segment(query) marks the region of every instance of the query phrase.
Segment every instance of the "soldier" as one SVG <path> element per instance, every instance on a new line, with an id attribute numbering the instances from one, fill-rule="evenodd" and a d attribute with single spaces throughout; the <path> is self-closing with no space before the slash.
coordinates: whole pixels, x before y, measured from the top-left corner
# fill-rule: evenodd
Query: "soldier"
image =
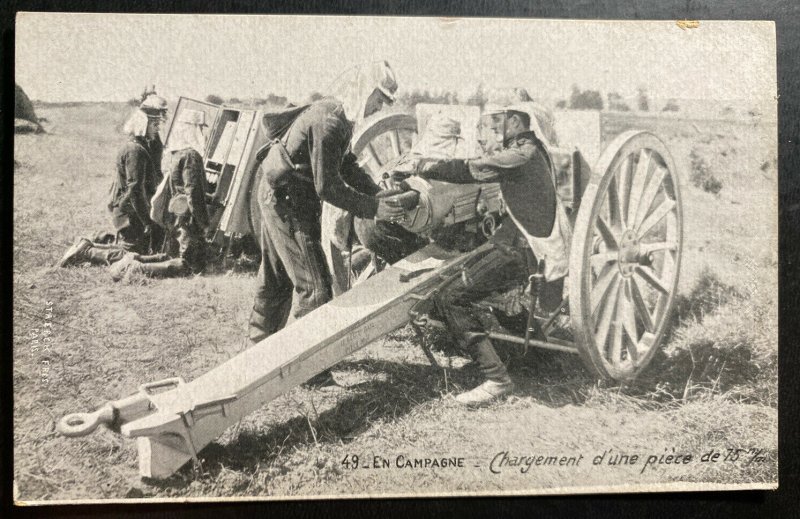
<path id="1" fill-rule="evenodd" d="M 170 207 L 174 219 L 171 223 L 167 249 L 174 256 L 177 251 L 174 237 L 178 229 L 185 229 L 189 237 L 199 248 L 198 261 L 205 256 L 205 238 L 210 223 L 208 209 L 206 203 L 206 181 L 202 158 L 205 148 L 204 128 L 206 128 L 205 112 L 186 108 L 176 115 L 177 119 L 173 128 L 169 146 L 170 158 L 169 187 L 171 196 Z M 194 265 L 195 270 L 202 271 L 205 266 L 205 260 Z"/>
<path id="2" fill-rule="evenodd" d="M 162 124 L 167 120 L 168 106 L 166 100 L 152 91 L 144 98 L 139 107 L 149 118 L 159 118 Z M 156 133 L 153 139 L 148 141 L 148 148 L 155 167 L 155 175 L 156 184 L 160 183 L 163 176 L 162 169 L 162 159 L 164 146 L 159 133 Z"/>
<path id="3" fill-rule="evenodd" d="M 273 145 L 261 166 L 263 176 L 258 195 L 262 219 L 261 237 L 262 261 L 259 271 L 254 304 L 249 323 L 249 337 L 252 342 L 258 342 L 285 326 L 290 315 L 299 318 L 332 299 L 331 277 L 321 245 L 320 226 L 321 202 L 325 201 L 358 217 L 381 220 L 394 221 L 403 218 L 403 209 L 396 199 L 375 197 L 380 189 L 359 166 L 349 147 L 354 124 L 369 115 L 378 111 L 384 103 L 392 103 L 397 86 L 393 71 L 386 62 L 382 61 L 355 70 L 352 77 L 343 78 L 333 95 L 314 102 L 300 112 L 286 133 L 282 144 Z"/>
<path id="4" fill-rule="evenodd" d="M 142 101 L 139 107 L 148 117 L 156 117 L 160 118 L 162 124 L 166 123 L 168 108 L 166 100 L 162 97 L 156 94 L 154 85 L 146 88 L 142 95 Z M 163 179 L 162 164 L 164 145 L 158 132 L 155 137 L 148 141 L 148 148 L 154 167 L 154 183 L 156 188 Z M 151 227 L 150 246 L 153 251 L 163 251 L 165 246 L 165 236 L 162 228 L 156 226 Z M 155 192 L 155 186 L 151 190 Z"/>
<path id="5" fill-rule="evenodd" d="M 161 115 L 149 115 L 140 109 L 136 109 L 125 125 L 124 130 L 129 138 L 118 154 L 116 160 L 116 172 L 111 190 L 111 199 L 108 205 L 116 233 L 115 244 L 101 246 L 85 238 L 79 238 L 67 251 L 57 265 L 63 267 L 84 262 L 108 265 L 122 258 L 125 251 L 146 254 L 150 249 L 150 234 L 152 223 L 149 214 L 149 201 L 155 192 L 156 184 L 155 180 L 156 170 L 150 151 L 150 142 L 157 138 L 161 120 Z"/>
<path id="6" fill-rule="evenodd" d="M 540 300 L 544 309 L 550 311 L 559 303 L 567 268 L 567 246 L 562 235 L 563 210 L 559 210 L 552 176 L 550 160 L 544 145 L 531 129 L 531 118 L 524 107 L 517 105 L 495 106 L 486 106 L 479 125 L 480 141 L 485 153 L 483 158 L 463 160 L 459 159 L 421 163 L 416 167 L 421 177 L 456 183 L 499 182 L 511 222 L 505 222 L 493 240 L 496 245 L 469 269 L 466 276 L 456 278 L 442 296 L 438 305 L 451 331 L 477 364 L 485 380 L 480 386 L 456 397 L 457 401 L 466 405 L 486 404 L 513 391 L 513 383 L 504 364 L 496 352 L 478 317 L 475 302 L 523 285 L 531 270 L 528 263 L 544 260 L 546 285 Z M 517 247 L 520 241 L 532 249 L 536 259 L 526 261 L 526 255 Z"/>

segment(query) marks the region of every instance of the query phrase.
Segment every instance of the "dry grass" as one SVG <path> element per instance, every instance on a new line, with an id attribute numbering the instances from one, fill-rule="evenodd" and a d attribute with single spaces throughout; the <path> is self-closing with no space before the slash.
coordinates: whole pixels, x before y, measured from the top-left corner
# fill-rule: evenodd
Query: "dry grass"
<path id="1" fill-rule="evenodd" d="M 185 279 L 112 281 L 105 269 L 89 267 L 64 270 L 51 267 L 77 234 L 107 228 L 106 198 L 126 105 L 98 104 L 39 108 L 40 115 L 49 119 L 48 135 L 20 135 L 15 142 L 14 313 L 14 424 L 15 476 L 22 500 L 46 499 L 265 495 L 278 496 L 479 491 L 522 491 L 533 488 L 678 481 L 729 483 L 777 480 L 777 232 L 774 134 L 765 129 L 732 125 L 727 131 L 669 127 L 661 135 L 666 139 L 682 173 L 686 231 L 678 308 L 663 354 L 636 384 L 622 387 L 598 383 L 575 357 L 537 351 L 510 363 L 517 386 L 514 396 L 487 408 L 465 412 L 451 396 L 478 383 L 478 375 L 440 333 L 427 334 L 442 371 L 429 366 L 410 327 L 403 329 L 344 360 L 334 371 L 348 390 L 313 392 L 298 388 L 245 418 L 202 452 L 203 466 L 199 475 L 186 468 L 165 482 L 141 482 L 137 477 L 134 445 L 105 430 L 75 441 L 56 436 L 54 422 L 69 411 L 88 410 L 133 392 L 141 382 L 178 375 L 190 380 L 243 350 L 253 286 L 252 273 L 215 274 Z M 764 449 L 765 461 L 746 465 L 742 462 L 639 471 L 640 467 L 548 469 L 491 477 L 485 466 L 494 452 L 598 454 L 607 449 L 631 453 L 663 453 L 665 449 L 696 453 L 734 447 Z M 353 453 L 363 458 L 464 456 L 471 470 L 351 470 L 340 462 Z M 692 186 L 689 181 L 692 149 L 725 185 L 716 197 Z M 53 331 L 50 352 L 35 348 L 33 333 L 49 322 Z M 43 381 L 44 361 L 50 364 Z"/>

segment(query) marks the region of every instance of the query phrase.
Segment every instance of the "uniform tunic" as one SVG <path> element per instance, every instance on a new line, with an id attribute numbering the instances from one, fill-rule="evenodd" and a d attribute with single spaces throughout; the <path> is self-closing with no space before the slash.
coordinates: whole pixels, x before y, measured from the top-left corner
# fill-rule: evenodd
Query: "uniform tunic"
<path id="1" fill-rule="evenodd" d="M 357 158 L 350 151 L 350 140 L 352 136 L 352 124 L 346 119 L 342 105 L 334 99 L 326 98 L 312 104 L 296 118 L 285 138 L 286 148 L 293 163 L 298 165 L 309 164 L 312 171 L 299 174 L 306 178 L 283 171 L 263 171 L 272 187 L 276 188 L 284 186 L 290 197 L 289 209 L 294 210 L 298 217 L 319 221 L 322 200 L 362 218 L 375 218 L 378 202 L 374 196 L 380 189 L 357 164 Z"/>
<path id="2" fill-rule="evenodd" d="M 453 160 L 433 163 L 425 169 L 426 178 L 455 183 L 499 182 L 502 194 L 514 221 L 526 234 L 536 237 L 548 237 L 552 231 L 556 215 L 556 195 L 551 175 L 549 159 L 542 145 L 532 132 L 524 132 L 507 141 L 502 150 L 490 156 L 471 160 Z"/>
<path id="3" fill-rule="evenodd" d="M 170 184 L 175 190 L 175 194 L 185 194 L 188 198 L 192 217 L 195 224 L 200 228 L 207 227 L 210 221 L 205 197 L 206 185 L 202 158 L 198 152 L 191 148 L 173 151 L 170 169 Z"/>
<path id="4" fill-rule="evenodd" d="M 204 229 L 208 227 L 210 223 L 209 213 L 206 202 L 206 182 L 202 158 L 198 152 L 192 148 L 172 151 L 169 179 L 171 189 L 174 189 L 173 196 L 177 194 L 187 195 L 190 212 L 189 216 L 182 221 L 175 222 L 175 226 L 184 226 L 188 231 L 192 242 L 196 243 L 196 252 L 188 263 L 194 273 L 202 271 L 206 264 L 206 250 Z M 174 256 L 178 247 L 173 235 L 168 251 Z M 173 234 L 177 229 L 173 228 Z"/>
<path id="5" fill-rule="evenodd" d="M 149 214 L 149 201 L 155 191 L 155 168 L 145 139 L 141 137 L 132 137 L 120 150 L 116 159 L 116 173 L 111 190 L 111 198 L 108 206 L 112 214 L 112 222 L 118 233 L 120 244 L 127 249 L 145 252 L 148 247 L 145 239 L 144 228 L 152 223 Z"/>
<path id="6" fill-rule="evenodd" d="M 350 150 L 352 124 L 347 120 L 341 103 L 328 97 L 312 104 L 297 116 L 285 136 L 286 150 L 294 166 L 310 165 L 310 171 L 300 172 L 280 166 L 280 161 L 272 161 L 270 155 L 279 152 L 278 145 L 273 145 L 261 168 L 265 181 L 260 184 L 258 196 L 262 220 L 260 239 L 262 254 L 253 309 L 250 320 L 250 339 L 256 342 L 282 328 L 290 317 L 299 318 L 332 299 L 331 277 L 321 245 L 320 217 L 322 200 L 362 218 L 375 218 L 378 202 L 374 195 L 381 190 L 357 164 L 357 159 Z"/>
<path id="7" fill-rule="evenodd" d="M 501 150 L 489 156 L 472 160 L 451 160 L 429 164 L 424 171 L 427 178 L 456 183 L 498 182 L 512 220 L 523 236 L 548 237 L 553 232 L 556 215 L 556 197 L 551 175 L 549 157 L 541 144 L 532 132 L 524 132 L 505 142 Z M 519 292 L 528 274 L 524 255 L 519 251 L 506 247 L 489 249 L 469 270 L 467 277 L 455 280 L 438 298 L 439 308 L 449 328 L 461 346 L 476 362 L 487 379 L 501 381 L 507 377 L 507 370 L 488 339 L 476 303 L 485 299 Z"/>

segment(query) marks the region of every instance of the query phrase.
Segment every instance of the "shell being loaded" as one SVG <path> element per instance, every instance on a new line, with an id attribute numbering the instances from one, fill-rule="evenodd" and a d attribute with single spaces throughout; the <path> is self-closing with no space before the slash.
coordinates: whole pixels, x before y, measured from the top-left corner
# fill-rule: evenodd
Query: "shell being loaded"
<path id="1" fill-rule="evenodd" d="M 498 184 L 468 184 L 460 185 L 424 179 L 415 175 L 406 179 L 405 183 L 415 192 L 419 194 L 419 201 L 416 207 L 408 211 L 403 226 L 413 232 L 420 234 L 428 234 L 437 229 L 459 223 L 471 221 L 479 222 L 486 218 L 495 218 L 504 215 L 504 205 Z"/>

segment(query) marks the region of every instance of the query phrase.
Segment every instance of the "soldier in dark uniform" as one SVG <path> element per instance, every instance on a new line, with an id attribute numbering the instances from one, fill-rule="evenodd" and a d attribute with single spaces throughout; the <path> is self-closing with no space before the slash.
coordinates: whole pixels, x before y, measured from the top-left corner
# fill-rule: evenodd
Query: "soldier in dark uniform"
<path id="1" fill-rule="evenodd" d="M 185 109 L 176 115 L 177 119 L 173 128 L 169 148 L 170 158 L 169 187 L 171 195 L 170 205 L 171 221 L 169 225 L 167 251 L 172 256 L 177 256 L 178 246 L 176 241 L 177 231 L 183 228 L 191 241 L 197 245 L 199 263 L 194 264 L 195 270 L 202 271 L 205 266 L 206 243 L 205 238 L 210 222 L 209 213 L 206 202 L 206 193 L 207 189 L 202 157 L 205 149 L 205 137 L 203 131 L 207 126 L 204 112 L 199 110 Z"/>
<path id="2" fill-rule="evenodd" d="M 273 145 L 261 166 L 263 177 L 258 194 L 262 218 L 261 236 L 262 262 L 259 271 L 254 304 L 249 324 L 250 341 L 258 342 L 284 327 L 290 315 L 299 318 L 332 299 L 331 279 L 320 241 L 320 218 L 322 200 L 350 212 L 357 217 L 382 220 L 397 220 L 403 217 L 403 209 L 396 199 L 376 197 L 380 189 L 357 164 L 357 159 L 349 150 L 354 122 L 378 110 L 383 103 L 392 101 L 397 85 L 388 63 L 380 62 L 358 74 L 350 89 L 312 103 L 295 119 L 284 138 L 285 147 L 281 144 Z"/>
<path id="3" fill-rule="evenodd" d="M 429 162 L 419 167 L 418 175 L 431 179 L 457 183 L 498 182 L 509 213 L 499 232 L 493 239 L 495 246 L 472 265 L 466 276 L 457 278 L 441 296 L 438 305 L 450 330 L 477 364 L 485 379 L 484 383 L 472 390 L 457 396 L 455 400 L 468 405 L 481 405 L 513 391 L 513 383 L 504 364 L 496 352 L 476 312 L 475 303 L 489 296 L 523 286 L 530 272 L 523 247 L 531 247 L 537 259 L 545 260 L 545 279 L 550 282 L 548 304 L 558 303 L 567 265 L 565 244 L 560 231 L 561 221 L 557 216 L 557 202 L 549 157 L 543 144 L 530 128 L 530 116 L 523 108 L 488 106 L 481 118 L 482 145 L 487 155 L 477 159 Z"/>
<path id="4" fill-rule="evenodd" d="M 67 251 L 58 264 L 62 267 L 87 261 L 96 264 L 110 264 L 121 259 L 125 251 L 129 251 L 144 254 L 150 252 L 150 232 L 152 228 L 152 222 L 149 215 L 150 200 L 155 192 L 156 185 L 155 181 L 156 169 L 150 151 L 150 144 L 157 136 L 161 121 L 161 115 L 149 115 L 137 109 L 126 123 L 125 131 L 130 138 L 120 150 L 116 159 L 116 171 L 111 190 L 111 199 L 108 205 L 116 235 L 115 244 L 102 246 L 82 237 Z"/>
<path id="5" fill-rule="evenodd" d="M 134 273 L 161 278 L 193 275 L 202 273 L 207 264 L 207 250 L 205 235 L 210 222 L 205 197 L 206 188 L 202 157 L 205 147 L 205 138 L 203 131 L 206 126 L 204 111 L 186 109 L 177 114 L 170 142 L 170 165 L 168 184 L 170 196 L 167 239 L 168 252 L 148 255 L 126 252 L 120 260 L 111 266 L 111 275 L 116 282 Z"/>
<path id="6" fill-rule="evenodd" d="M 142 95 L 142 102 L 138 108 L 150 117 L 160 117 L 162 124 L 166 122 L 167 117 L 168 107 L 166 100 L 162 97 L 157 95 L 154 86 L 147 87 Z M 154 138 L 148 141 L 148 148 L 154 167 L 154 185 L 150 190 L 154 193 L 156 188 L 161 182 L 163 178 L 162 165 L 164 146 L 159 133 L 157 133 Z M 150 247 L 153 251 L 164 251 L 164 246 L 165 235 L 162 228 L 158 226 L 151 226 Z"/>

